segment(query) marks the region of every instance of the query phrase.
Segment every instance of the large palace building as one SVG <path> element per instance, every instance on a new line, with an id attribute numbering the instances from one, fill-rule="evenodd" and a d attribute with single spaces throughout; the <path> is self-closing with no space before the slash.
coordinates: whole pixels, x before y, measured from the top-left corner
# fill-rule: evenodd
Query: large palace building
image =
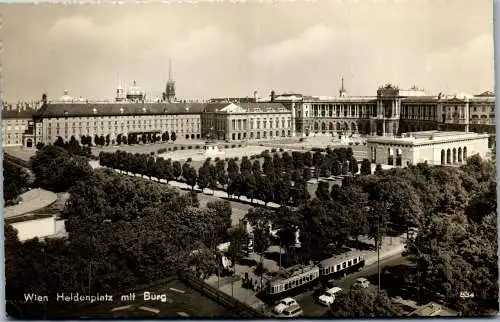
<path id="1" fill-rule="evenodd" d="M 342 81 L 342 86 L 337 97 L 321 97 L 305 96 L 298 94 L 284 94 L 275 98 L 271 95 L 270 101 L 281 102 L 289 108 L 293 115 L 297 135 L 332 135 L 336 133 L 360 134 L 374 136 L 396 136 L 403 133 L 430 130 L 447 130 L 495 134 L 495 94 L 489 91 L 476 95 L 461 94 L 452 96 L 440 94 L 435 96 L 427 95 L 423 90 L 413 87 L 408 90 L 403 90 L 389 84 L 379 88 L 376 96 L 368 97 L 358 97 L 346 96 L 346 91 Z"/>
<path id="2" fill-rule="evenodd" d="M 126 90 L 120 85 L 116 90 L 116 100 L 108 102 L 91 102 L 81 98 L 74 99 L 65 92 L 59 100 L 51 101 L 44 95 L 40 107 L 29 112 L 14 112 L 3 110 L 3 145 L 22 145 L 27 148 L 33 148 L 38 143 L 53 143 L 59 136 L 67 142 L 73 135 L 77 140 L 84 136 L 109 136 L 112 143 L 118 135 L 175 132 L 178 138 L 198 139 L 213 135 L 222 140 L 232 140 L 271 139 L 294 136 L 353 134 L 376 136 L 398 137 L 405 133 L 432 130 L 488 133 L 495 134 L 495 96 L 491 91 L 476 95 L 428 95 L 422 90 L 415 87 L 405 91 L 389 84 L 379 88 L 375 97 L 347 97 L 343 82 L 338 97 L 318 97 L 299 94 L 287 94 L 275 95 L 274 90 L 269 98 L 259 99 L 255 91 L 253 98 L 213 99 L 203 103 L 179 101 L 176 97 L 175 84 L 170 74 L 162 98 L 147 100 L 145 94 L 135 83 Z"/>

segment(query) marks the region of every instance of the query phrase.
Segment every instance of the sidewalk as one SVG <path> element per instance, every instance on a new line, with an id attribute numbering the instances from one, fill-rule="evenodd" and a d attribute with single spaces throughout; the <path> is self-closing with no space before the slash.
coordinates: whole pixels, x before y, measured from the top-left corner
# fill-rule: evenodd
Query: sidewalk
<path id="1" fill-rule="evenodd" d="M 405 248 L 406 235 L 404 234 L 397 237 L 384 237 L 381 244 L 380 255 L 380 260 L 399 254 L 403 252 Z M 365 266 L 368 266 L 372 264 L 377 262 L 378 258 L 376 251 L 362 251 L 365 259 Z M 375 244 L 373 240 L 371 240 L 371 244 Z"/>
<path id="2" fill-rule="evenodd" d="M 57 195 L 53 192 L 42 189 L 37 188 L 26 192 L 21 195 L 22 201 L 18 204 L 13 206 L 5 207 L 4 210 L 4 218 L 10 218 L 23 215 L 46 207 L 54 203 L 57 199 Z"/>

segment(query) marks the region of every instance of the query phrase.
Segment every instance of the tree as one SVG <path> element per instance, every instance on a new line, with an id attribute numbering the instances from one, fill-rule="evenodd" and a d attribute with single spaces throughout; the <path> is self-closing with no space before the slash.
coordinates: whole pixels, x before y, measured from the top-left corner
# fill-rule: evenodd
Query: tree
<path id="1" fill-rule="evenodd" d="M 60 136 L 58 136 L 56 141 L 54 142 L 54 146 L 63 147 L 65 146 L 63 138 Z"/>
<path id="2" fill-rule="evenodd" d="M 193 191 L 197 181 L 197 177 L 196 170 L 192 167 L 188 165 L 187 167 L 187 171 L 183 172 L 183 176 L 185 177 L 187 185 L 191 186 L 191 191 L 192 189 Z"/>
<path id="3" fill-rule="evenodd" d="M 341 294 L 336 298 L 334 303 L 325 315 L 327 317 L 345 318 L 372 317 L 386 317 L 403 316 L 403 312 L 391 302 L 386 293 L 382 291 L 380 294 L 369 290 L 354 290 L 354 289 L 345 294 Z"/>
<path id="4" fill-rule="evenodd" d="M 79 156 L 71 156 L 64 148 L 49 145 L 37 151 L 35 155 L 31 159 L 31 168 L 35 176 L 35 180 L 34 185 L 42 188 L 56 192 L 66 191 L 80 180 L 86 180 L 92 173 L 92 169 L 88 163 L 87 159 Z"/>
<path id="5" fill-rule="evenodd" d="M 317 199 L 325 202 L 330 201 L 330 196 L 329 187 L 328 183 L 324 181 L 320 181 L 318 184 L 318 186 L 315 194 Z"/>
<path id="6" fill-rule="evenodd" d="M 311 180 L 312 176 L 311 169 L 309 167 L 305 167 L 307 168 L 304 168 L 303 174 L 303 178 L 305 182 L 309 182 L 307 181 Z"/>
<path id="7" fill-rule="evenodd" d="M 168 142 L 170 140 L 169 133 L 167 130 L 164 134 L 165 134 L 165 139 L 163 140 Z"/>
<path id="8" fill-rule="evenodd" d="M 209 182 L 208 187 L 214 191 L 217 187 L 218 178 L 217 175 L 217 170 L 215 166 L 211 164 L 211 165 L 208 166 L 209 172 Z"/>
<path id="9" fill-rule="evenodd" d="M 180 179 L 179 178 L 182 174 L 182 169 L 181 165 L 179 161 L 174 161 L 172 165 L 173 171 L 173 175 L 176 180 Z"/>
<path id="10" fill-rule="evenodd" d="M 375 170 L 374 174 L 376 175 L 380 175 L 383 174 L 383 170 L 381 164 L 377 164 Z"/>
<path id="11" fill-rule="evenodd" d="M 94 140 L 94 145 L 97 145 L 95 146 L 99 145 L 99 136 L 96 134 L 95 133 Z"/>
<path id="12" fill-rule="evenodd" d="M 332 175 L 337 176 L 341 175 L 342 173 L 342 163 L 341 165 L 340 161 L 337 160 L 333 162 L 332 167 Z"/>
<path id="13" fill-rule="evenodd" d="M 3 187 L 4 199 L 4 203 L 15 199 L 29 187 L 30 181 L 29 174 L 21 167 L 4 159 L 3 160 L 3 174 L 4 180 Z"/>
<path id="14" fill-rule="evenodd" d="M 359 166 L 357 161 L 355 157 L 351 157 L 350 161 L 349 162 L 349 172 L 350 172 L 354 175 L 358 173 L 359 171 Z"/>
<path id="15" fill-rule="evenodd" d="M 229 248 L 227 252 L 228 257 L 232 260 L 233 266 L 239 261 L 245 257 L 248 250 L 249 241 L 249 237 L 244 229 L 238 227 L 234 229 L 229 232 L 229 238 L 230 244 Z"/>
<path id="16" fill-rule="evenodd" d="M 199 168 L 198 173 L 198 179 L 197 177 L 198 187 L 201 189 L 202 193 L 207 186 L 208 188 L 208 186 L 210 182 L 210 171 L 208 166 L 207 165 L 203 165 L 203 166 Z"/>
<path id="17" fill-rule="evenodd" d="M 341 169 L 342 175 L 347 175 L 349 169 L 349 165 L 347 160 L 342 163 L 342 167 Z"/>
<path id="18" fill-rule="evenodd" d="M 307 167 L 312 167 L 313 165 L 312 157 L 311 152 L 308 151 L 303 154 L 304 164 Z"/>
<path id="19" fill-rule="evenodd" d="M 240 170 L 242 174 L 246 173 L 250 173 L 252 170 L 252 165 L 250 161 L 247 156 L 243 156 L 241 162 L 240 166 Z"/>
<path id="20" fill-rule="evenodd" d="M 254 160 L 253 164 L 252 165 L 252 171 L 254 175 L 256 178 L 261 176 L 261 166 L 259 160 Z"/>
<path id="21" fill-rule="evenodd" d="M 110 134 L 107 134 L 105 138 L 106 147 L 107 146 L 109 146 L 110 142 Z"/>
<path id="22" fill-rule="evenodd" d="M 362 160 L 360 172 L 363 175 L 370 175 L 371 173 L 371 164 L 369 160 L 365 158 L 365 159 Z"/>
<path id="23" fill-rule="evenodd" d="M 177 138 L 176 135 L 176 133 L 172 131 L 170 137 L 170 139 L 173 141 L 171 142 L 175 142 Z"/>
<path id="24" fill-rule="evenodd" d="M 253 203 L 253 199 L 258 196 L 257 191 L 257 183 L 255 177 L 252 172 L 249 172 L 245 171 L 243 175 L 243 179 L 244 187 L 243 192 L 247 198 L 250 198 L 251 202 L 252 203 Z"/>
<path id="25" fill-rule="evenodd" d="M 294 259 L 292 257 L 293 255 L 291 251 L 295 245 L 296 243 L 296 234 L 297 232 L 295 228 L 290 227 L 286 227 L 279 230 L 277 234 L 280 241 L 280 251 L 281 253 L 281 248 L 284 248 L 287 255 L 286 263 L 293 263 Z"/>
<path id="26" fill-rule="evenodd" d="M 119 145 L 122 143 L 122 134 L 118 134 L 116 140 L 116 144 Z"/>
<path id="27" fill-rule="evenodd" d="M 260 255 L 260 263 L 263 268 L 263 255 L 271 245 L 271 237 L 267 225 L 257 225 L 253 230 L 253 243 L 254 251 Z M 261 283 L 262 285 L 263 270 L 261 270 L 258 275 L 261 276 Z"/>
<path id="28" fill-rule="evenodd" d="M 274 188 L 274 198 L 277 204 L 283 205 L 287 204 L 290 198 L 290 194 L 291 184 L 290 179 L 288 173 L 286 173 L 282 175 L 280 179 L 276 181 Z"/>
<path id="29" fill-rule="evenodd" d="M 309 191 L 308 193 L 307 186 L 307 182 L 301 179 L 300 179 L 295 182 L 292 192 L 292 195 L 291 195 L 294 205 L 298 207 L 299 206 L 305 205 L 310 198 Z"/>

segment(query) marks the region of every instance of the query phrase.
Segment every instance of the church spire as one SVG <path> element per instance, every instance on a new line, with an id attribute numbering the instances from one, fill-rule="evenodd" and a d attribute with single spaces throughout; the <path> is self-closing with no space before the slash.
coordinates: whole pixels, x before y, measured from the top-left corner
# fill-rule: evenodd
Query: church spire
<path id="1" fill-rule="evenodd" d="M 171 65 L 171 61 L 169 58 L 169 72 L 168 81 L 172 81 L 172 77 L 171 70 L 172 70 Z"/>
<path id="2" fill-rule="evenodd" d="M 169 73 L 168 80 L 166 86 L 165 92 L 163 94 L 163 100 L 169 102 L 174 102 L 175 100 L 175 82 L 172 78 L 171 60 L 169 58 Z"/>
<path id="3" fill-rule="evenodd" d="M 344 86 L 344 79 L 342 76 L 341 81 L 341 87 L 339 91 L 339 96 L 341 97 L 345 97 L 346 92 L 347 92 Z"/>

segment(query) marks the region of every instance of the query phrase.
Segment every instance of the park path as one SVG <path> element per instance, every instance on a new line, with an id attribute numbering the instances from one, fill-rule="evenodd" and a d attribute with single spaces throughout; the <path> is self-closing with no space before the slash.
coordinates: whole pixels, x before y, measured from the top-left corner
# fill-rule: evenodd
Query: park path
<path id="1" fill-rule="evenodd" d="M 26 192 L 21 195 L 22 200 L 19 204 L 7 207 L 4 208 L 4 218 L 10 218 L 19 216 L 41 209 L 46 207 L 54 203 L 57 199 L 57 195 L 53 192 L 42 189 L 36 188 L 38 189 L 33 189 Z"/>

